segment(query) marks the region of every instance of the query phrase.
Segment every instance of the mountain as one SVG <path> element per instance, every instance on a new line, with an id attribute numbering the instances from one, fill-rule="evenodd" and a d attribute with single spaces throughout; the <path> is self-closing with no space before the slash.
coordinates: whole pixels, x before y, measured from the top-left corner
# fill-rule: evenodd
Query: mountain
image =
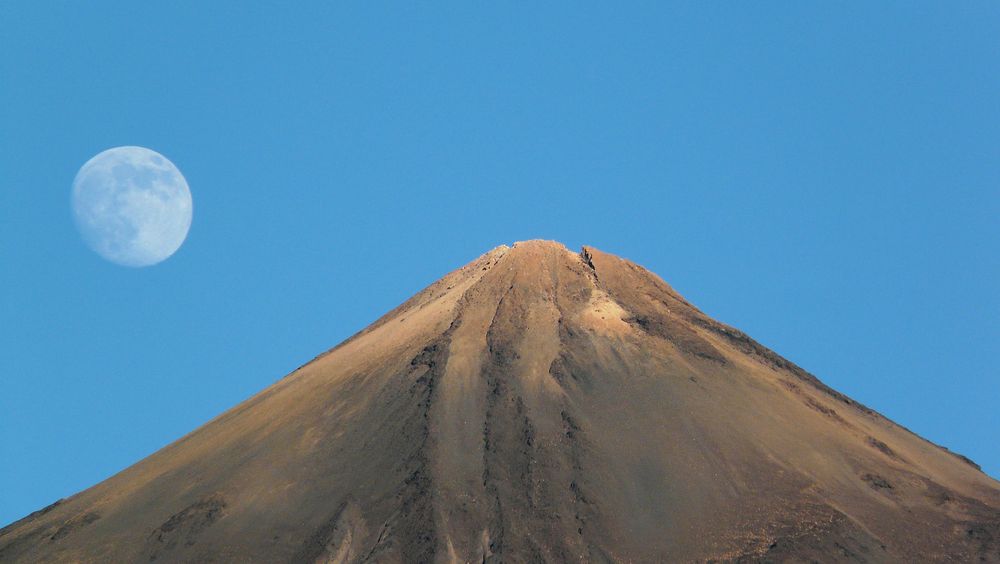
<path id="1" fill-rule="evenodd" d="M 820 561 L 829 562 L 1000 561 L 1000 485 L 968 460 L 927 441 L 830 388 L 738 330 L 708 318 L 655 275 L 632 263 L 586 246 L 580 254 L 552 242 L 532 241 L 497 248 L 442 278 L 353 337 L 185 437 L 109 479 L 0 530 L 0 561 L 25 562 L 247 562 Z"/>

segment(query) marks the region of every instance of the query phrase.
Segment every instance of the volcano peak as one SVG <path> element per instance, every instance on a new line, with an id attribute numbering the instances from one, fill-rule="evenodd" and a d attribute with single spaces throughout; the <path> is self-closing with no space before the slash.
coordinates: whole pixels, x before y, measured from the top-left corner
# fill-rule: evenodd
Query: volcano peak
<path id="1" fill-rule="evenodd" d="M 1000 485 L 965 460 L 921 438 L 841 394 L 740 331 L 707 317 L 657 276 L 631 262 L 586 246 L 577 253 L 556 242 L 535 240 L 498 247 L 443 277 L 350 339 L 182 439 L 102 483 L 0 530 L 0 561 L 252 560 L 309 562 L 428 561 L 645 561 L 814 560 L 833 561 L 1000 560 Z"/>

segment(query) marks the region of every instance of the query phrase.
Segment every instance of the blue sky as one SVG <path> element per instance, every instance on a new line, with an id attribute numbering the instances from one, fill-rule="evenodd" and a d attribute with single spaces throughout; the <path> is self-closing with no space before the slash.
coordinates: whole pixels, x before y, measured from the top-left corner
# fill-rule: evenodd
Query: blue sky
<path id="1" fill-rule="evenodd" d="M 935 442 L 967 455 L 1000 476 L 1000 379 L 997 371 L 1000 252 L 1000 3 L 891 2 L 730 4 L 612 3 L 362 5 L 247 3 L 41 3 L 0 3 L 0 513 L 0 525 L 92 485 L 167 444 L 344 339 L 440 276 L 499 244 L 533 238 L 557 239 L 574 248 L 587 243 L 653 269 L 708 314 L 738 327 L 832 385 Z M 97 152 L 118 145 L 147 146 L 169 157 L 187 177 L 195 202 L 189 239 L 171 259 L 143 270 L 113 266 L 86 248 L 73 225 L 68 196 L 76 170 Z"/>

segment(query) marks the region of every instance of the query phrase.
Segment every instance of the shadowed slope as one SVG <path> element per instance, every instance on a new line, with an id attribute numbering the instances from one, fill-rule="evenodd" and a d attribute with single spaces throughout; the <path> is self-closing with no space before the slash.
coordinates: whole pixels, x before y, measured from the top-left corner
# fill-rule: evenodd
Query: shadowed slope
<path id="1" fill-rule="evenodd" d="M 660 279 L 634 264 L 587 247 L 578 255 L 555 243 L 533 241 L 496 249 L 443 278 L 344 343 L 186 437 L 106 481 L 0 531 L 0 560 L 348 562 L 383 561 L 648 561 L 821 559 L 825 561 L 1000 560 L 1000 487 L 971 463 L 918 437 L 838 393 L 738 331 L 706 317 Z"/>

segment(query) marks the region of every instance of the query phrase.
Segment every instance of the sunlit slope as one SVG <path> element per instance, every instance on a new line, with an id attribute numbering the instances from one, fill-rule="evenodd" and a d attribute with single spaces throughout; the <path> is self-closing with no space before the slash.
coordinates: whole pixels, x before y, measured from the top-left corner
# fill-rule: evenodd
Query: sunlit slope
<path id="1" fill-rule="evenodd" d="M 833 390 L 740 332 L 706 317 L 656 276 L 634 264 L 588 247 L 578 254 L 552 242 L 532 241 L 495 249 L 440 280 L 341 345 L 179 441 L 104 482 L 0 531 L 0 561 L 63 561 L 448 562 L 772 560 L 871 561 L 1000 561 L 1000 485 L 962 458 L 928 442 Z"/>

